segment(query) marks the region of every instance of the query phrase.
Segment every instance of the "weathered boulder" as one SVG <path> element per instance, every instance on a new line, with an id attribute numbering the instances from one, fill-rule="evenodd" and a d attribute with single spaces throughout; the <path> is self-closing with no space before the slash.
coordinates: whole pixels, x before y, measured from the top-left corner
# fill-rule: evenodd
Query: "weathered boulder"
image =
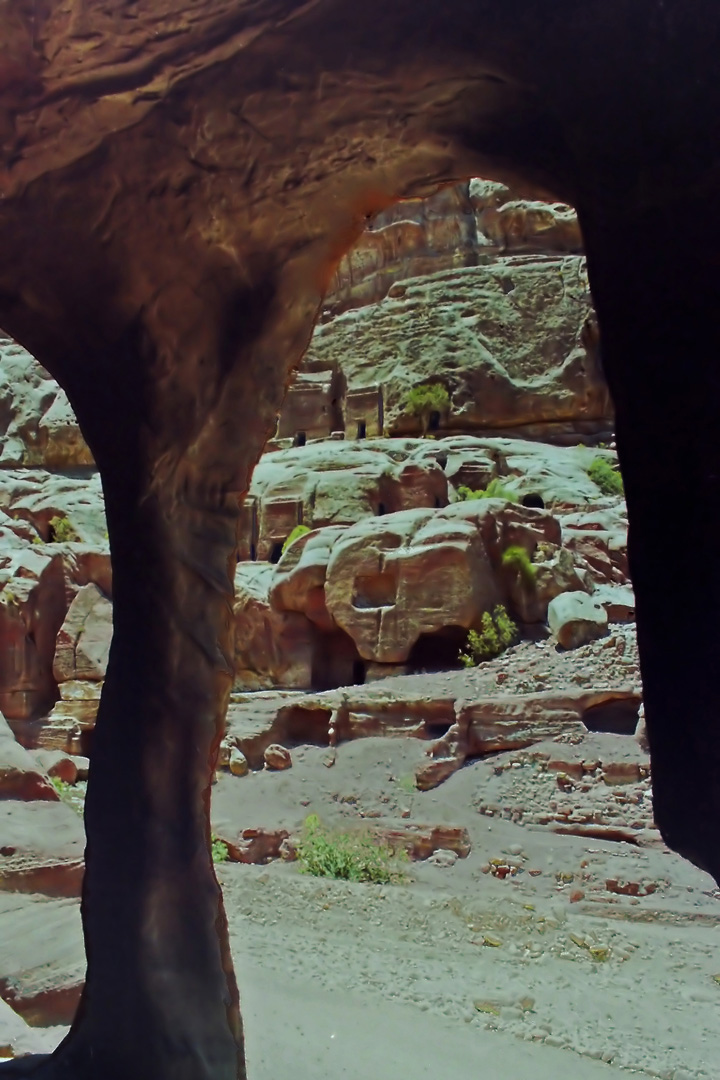
<path id="1" fill-rule="evenodd" d="M 590 567 L 562 547 L 560 524 L 550 513 L 497 499 L 460 501 L 439 509 L 417 509 L 365 519 L 347 527 L 334 526 L 305 533 L 290 545 L 275 567 L 241 562 L 236 573 L 238 688 L 276 687 L 321 689 L 364 681 L 369 663 L 375 678 L 382 674 L 381 665 L 406 664 L 429 639 L 435 638 L 435 663 L 442 653 L 446 663 L 454 664 L 467 629 L 480 625 L 482 614 L 499 603 L 508 604 L 522 622 L 544 622 L 549 601 L 561 591 L 593 588 Z M 530 583 L 505 565 L 504 556 L 510 546 L 522 547 L 532 562 L 533 577 Z"/>
<path id="2" fill-rule="evenodd" d="M 285 747 L 276 743 L 272 743 L 264 750 L 264 762 L 267 769 L 274 771 L 283 771 L 292 767 L 292 757 L 290 751 Z"/>
<path id="3" fill-rule="evenodd" d="M 57 801 L 58 797 L 48 778 L 46 769 L 29 754 L 16 740 L 4 717 L 0 713 L 0 798 L 19 800 L 39 800 Z"/>
<path id="4" fill-rule="evenodd" d="M 89 583 L 80 588 L 71 603 L 62 626 L 57 636 L 53 667 L 53 674 L 58 683 L 74 680 L 95 681 L 104 679 L 112 636 L 112 605 L 95 584 Z"/>
<path id="5" fill-rule="evenodd" d="M 504 184 L 477 178 L 469 182 L 468 193 L 475 210 L 479 241 L 483 240 L 485 249 L 489 245 L 501 251 L 580 253 L 583 249 L 583 242 L 575 209 L 566 204 L 521 198 Z"/>
<path id="6" fill-rule="evenodd" d="M 48 714 L 22 726 L 22 737 L 26 745 L 73 755 L 74 759 L 88 754 L 90 747 L 90 733 L 94 727 L 100 700 L 102 684 L 99 680 L 89 681 L 68 681 L 59 684 L 60 697 Z"/>
<path id="7" fill-rule="evenodd" d="M 245 776 L 249 771 L 249 764 L 247 758 L 244 753 L 235 746 L 230 748 L 228 766 L 231 773 L 236 776 Z"/>
<path id="8" fill-rule="evenodd" d="M 588 571 L 579 557 L 559 544 L 541 541 L 522 548 L 532 562 L 527 569 L 511 565 L 503 567 L 514 612 L 523 623 L 538 623 L 545 621 L 549 602 L 561 593 L 569 591 L 589 591 L 592 587 Z"/>
<path id="9" fill-rule="evenodd" d="M 58 779 L 67 784 L 74 785 L 83 773 L 82 779 L 87 778 L 87 759 L 76 758 L 59 750 L 41 749 L 36 749 L 29 752 L 32 758 L 49 777 Z"/>
<path id="10" fill-rule="evenodd" d="M 6 517 L 7 528 L 0 527 L 0 646 L 0 707 L 9 720 L 15 721 L 37 718 L 52 707 L 58 696 L 53 667 L 57 636 L 76 590 L 95 581 L 108 588 L 111 584 L 109 554 L 93 545 L 66 543 L 42 543 L 35 533 L 33 543 L 20 534 L 30 527 L 24 522 L 10 525 Z"/>
<path id="11" fill-rule="evenodd" d="M 604 635 L 608 626 L 608 614 L 602 603 L 586 593 L 577 591 L 563 593 L 551 601 L 548 608 L 548 623 L 559 644 L 565 648 L 575 648 Z"/>
<path id="12" fill-rule="evenodd" d="M 396 664 L 405 661 L 421 635 L 431 634 L 448 627 L 471 627 L 483 611 L 491 610 L 502 597 L 476 517 L 468 507 L 467 515 L 418 511 L 406 512 L 352 526 L 334 543 L 328 564 L 325 591 L 326 608 L 337 625 L 353 639 L 363 660 Z"/>
<path id="13" fill-rule="evenodd" d="M 607 613 L 609 622 L 614 623 L 635 622 L 635 599 L 632 587 L 628 585 L 610 584 L 601 584 L 593 590 L 592 597 L 604 607 Z"/>

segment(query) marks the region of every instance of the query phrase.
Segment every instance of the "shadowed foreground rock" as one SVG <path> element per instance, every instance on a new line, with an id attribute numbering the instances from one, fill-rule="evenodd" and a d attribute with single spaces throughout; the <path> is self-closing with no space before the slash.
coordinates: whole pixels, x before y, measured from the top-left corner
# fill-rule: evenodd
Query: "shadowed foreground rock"
<path id="1" fill-rule="evenodd" d="M 558 0 L 551 9 L 532 0 L 463 0 L 449 13 L 431 4 L 262 1 L 231 6 L 212 0 L 193 5 L 142 0 L 129 12 L 121 0 L 67 8 L 10 1 L 0 9 L 0 326 L 31 351 L 64 387 L 103 479 L 113 563 L 115 632 L 95 737 L 87 801 L 87 861 L 82 912 L 90 966 L 74 1029 L 54 1056 L 32 1074 L 40 1080 L 234 1080 L 245 1075 L 242 1031 L 220 892 L 209 855 L 208 801 L 232 673 L 232 588 L 238 507 L 265 440 L 273 430 L 288 375 L 301 358 L 333 268 L 373 214 L 405 196 L 419 196 L 462 177 L 482 175 L 529 183 L 577 206 L 603 342 L 603 363 L 616 406 L 618 443 L 631 523 L 630 547 L 658 820 L 668 842 L 719 877 L 720 749 L 714 664 L 719 646 L 720 571 L 713 538 L 720 487 L 717 405 L 720 395 L 720 325 L 716 317 L 720 253 L 716 152 L 720 123 L 717 65 L 720 11 L 710 0 Z M 681 569 L 687 537 L 704 587 L 688 592 Z M 668 524 L 661 495 L 682 489 L 685 511 Z"/>

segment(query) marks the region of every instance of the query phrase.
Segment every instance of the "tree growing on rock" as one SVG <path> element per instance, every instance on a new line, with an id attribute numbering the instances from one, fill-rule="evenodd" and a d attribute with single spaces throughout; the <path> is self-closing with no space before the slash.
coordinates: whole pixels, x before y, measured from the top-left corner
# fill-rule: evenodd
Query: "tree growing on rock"
<path id="1" fill-rule="evenodd" d="M 441 414 L 448 411 L 450 404 L 450 397 L 448 391 L 441 383 L 424 383 L 414 387 L 409 391 L 405 400 L 404 411 L 407 415 L 417 416 L 421 422 L 423 439 L 427 436 L 433 413 Z"/>

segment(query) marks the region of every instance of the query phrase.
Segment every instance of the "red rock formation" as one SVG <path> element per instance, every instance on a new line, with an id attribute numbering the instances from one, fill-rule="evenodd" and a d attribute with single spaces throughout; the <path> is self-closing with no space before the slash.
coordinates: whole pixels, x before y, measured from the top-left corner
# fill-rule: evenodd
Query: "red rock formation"
<path id="1" fill-rule="evenodd" d="M 454 268 L 474 265 L 490 256 L 511 251 L 519 251 L 537 254 L 582 252 L 583 243 L 575 211 L 567 205 L 524 198 L 502 183 L 475 180 L 440 191 L 427 199 L 409 199 L 378 214 L 341 261 L 332 279 L 324 302 L 323 317 L 385 298 L 394 282 Z"/>
<path id="2" fill-rule="evenodd" d="M 578 207 L 603 343 L 603 362 L 616 406 L 618 447 L 625 478 L 658 820 L 669 842 L 720 877 L 720 748 L 713 669 L 720 643 L 714 517 L 719 500 L 717 262 L 720 240 L 716 190 L 719 9 L 709 0 L 564 1 L 549 14 L 534 3 L 474 4 L 452 13 L 418 2 L 291 5 L 284 0 L 262 0 L 251 6 L 206 0 L 191 8 L 141 0 L 130 14 L 120 0 L 76 6 L 5 4 L 0 11 L 0 321 L 64 385 L 103 478 L 114 564 L 115 635 L 97 727 L 87 802 L 88 853 L 84 913 L 90 963 L 77 1021 L 44 1077 L 218 1080 L 245 1075 L 241 1025 L 220 894 L 210 859 L 209 795 L 232 677 L 232 597 L 237 507 L 277 415 L 289 373 L 299 361 L 334 267 L 372 215 L 396 201 L 480 172 L 542 185 Z M 688 535 L 704 588 L 688 591 L 683 569 Z M 684 512 L 667 519 L 666 490 L 685 491 Z M 677 716 L 689 717 L 685 739 L 676 739 Z"/>

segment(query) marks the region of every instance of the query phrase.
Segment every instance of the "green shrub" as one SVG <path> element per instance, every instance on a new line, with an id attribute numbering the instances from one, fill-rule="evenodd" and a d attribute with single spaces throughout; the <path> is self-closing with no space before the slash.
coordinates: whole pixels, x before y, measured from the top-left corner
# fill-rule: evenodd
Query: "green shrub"
<path id="1" fill-rule="evenodd" d="M 58 777 L 50 777 L 50 782 L 57 793 L 61 801 L 67 805 L 82 817 L 84 812 L 84 803 L 86 790 L 86 786 L 85 782 L 72 785 Z"/>
<path id="2" fill-rule="evenodd" d="M 434 383 L 424 383 L 412 388 L 408 393 L 404 402 L 404 410 L 406 414 L 417 416 L 421 420 L 423 438 L 427 435 L 430 419 L 433 412 L 443 413 L 450 407 L 450 398 L 447 390 L 442 384 Z"/>
<path id="3" fill-rule="evenodd" d="M 457 490 L 461 501 L 471 501 L 481 499 L 501 499 L 516 504 L 519 500 L 518 494 L 503 486 L 500 478 L 495 477 L 491 480 L 486 489 L 473 490 L 464 485 L 460 485 Z"/>
<path id="4" fill-rule="evenodd" d="M 68 518 L 64 516 L 54 516 L 49 522 L 51 541 L 60 543 L 74 541 L 79 539 L 78 535 Z"/>
<path id="5" fill-rule="evenodd" d="M 306 525 L 302 524 L 298 524 L 291 532 L 285 541 L 282 547 L 282 554 L 284 554 L 288 548 L 295 540 L 312 530 Z"/>
<path id="6" fill-rule="evenodd" d="M 212 860 L 214 864 L 220 864 L 228 861 L 229 857 L 229 852 L 228 845 L 222 840 L 213 835 L 211 839 L 211 850 Z"/>
<path id="7" fill-rule="evenodd" d="M 366 832 L 352 835 L 327 829 L 316 814 L 310 814 L 305 822 L 302 837 L 297 847 L 298 859 L 304 872 L 317 876 L 360 882 L 383 884 L 402 880 L 402 874 L 398 864 L 407 856 L 405 852 L 398 854 L 390 847 L 375 839 Z"/>
<path id="8" fill-rule="evenodd" d="M 480 631 L 469 630 L 465 650 L 459 653 L 459 659 L 465 667 L 474 667 L 483 661 L 492 659 L 502 654 L 517 638 L 518 631 L 516 624 L 512 621 L 503 605 L 497 605 L 492 613 L 486 612 L 482 615 Z"/>
<path id="9" fill-rule="evenodd" d="M 502 565 L 507 568 L 517 573 L 528 587 L 533 587 L 535 583 L 537 570 L 525 548 L 519 545 L 514 545 L 507 548 L 502 555 Z"/>
<path id="10" fill-rule="evenodd" d="M 586 470 L 589 477 L 605 495 L 620 496 L 624 495 L 624 485 L 620 472 L 615 470 L 605 458 L 598 457 L 593 460 Z"/>

